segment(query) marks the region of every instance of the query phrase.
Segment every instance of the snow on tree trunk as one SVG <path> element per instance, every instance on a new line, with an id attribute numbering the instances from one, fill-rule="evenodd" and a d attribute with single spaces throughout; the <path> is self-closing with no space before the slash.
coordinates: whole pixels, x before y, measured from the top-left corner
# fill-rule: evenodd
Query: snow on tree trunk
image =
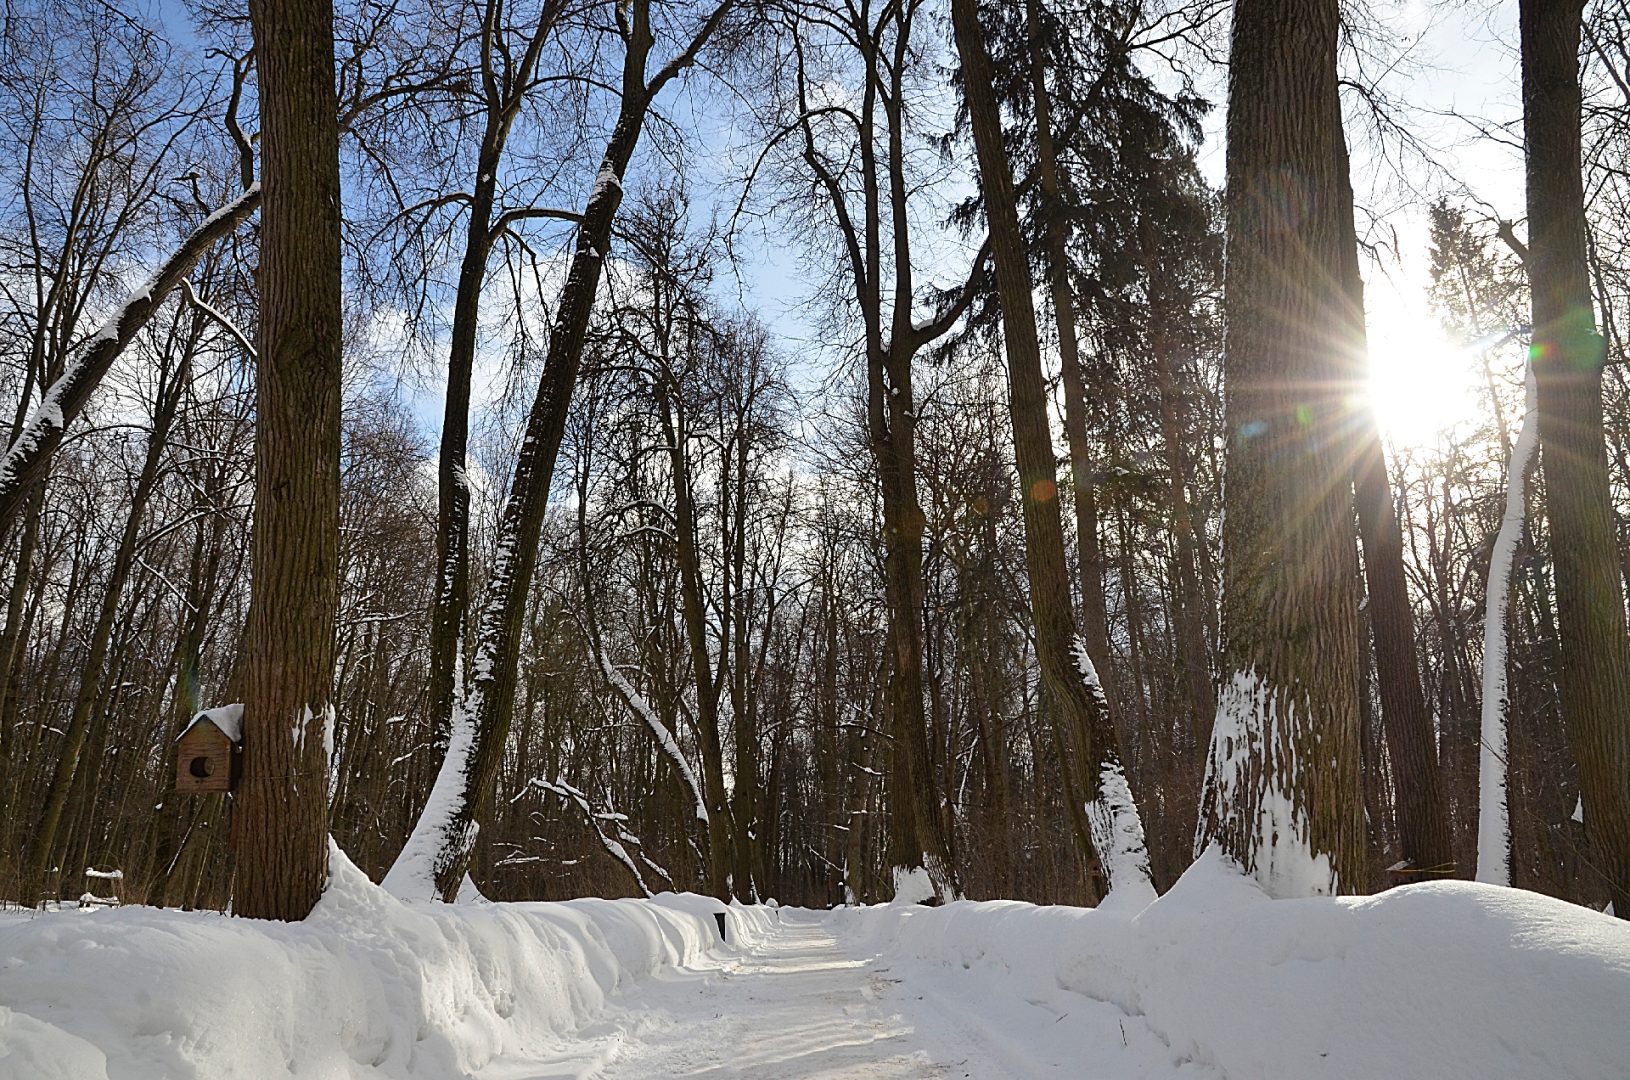
<path id="1" fill-rule="evenodd" d="M 474 717 L 462 688 L 462 662 L 455 665 L 454 711 L 451 719 L 449 743 L 428 799 L 407 842 L 383 880 L 382 887 L 401 900 L 432 901 L 440 898 L 436 886 L 439 857 L 444 848 L 446 838 L 459 820 L 463 807 L 466 775 L 474 742 Z M 473 844 L 473 830 L 466 842 Z"/>
<path id="2" fill-rule="evenodd" d="M 936 894 L 935 885 L 928 871 L 922 867 L 908 868 L 894 867 L 892 873 L 894 892 L 891 903 L 897 905 L 918 904 L 933 900 Z"/>
<path id="3" fill-rule="evenodd" d="M 1290 695 L 1275 689 L 1252 672 L 1238 672 L 1220 689 L 1201 800 L 1217 821 L 1216 832 L 1250 836 L 1248 867 L 1265 891 L 1272 897 L 1291 898 L 1334 894 L 1339 889 L 1335 867 L 1328 852 L 1315 851 L 1304 799 L 1294 797 L 1302 775 L 1296 751 L 1298 722 Z M 1197 858 L 1213 837 L 1203 816 L 1194 851 Z M 1242 821 L 1232 819 L 1254 810 L 1254 820 Z"/>
<path id="4" fill-rule="evenodd" d="M 918 866 L 896 866 L 891 868 L 891 876 L 894 888 L 891 904 L 944 904 L 961 899 L 961 895 L 953 882 L 943 859 L 928 853 L 923 853 Z M 846 886 L 847 895 L 852 898 L 854 892 Z"/>
<path id="5" fill-rule="evenodd" d="M 1510 832 L 1508 794 L 1507 735 L 1508 726 L 1507 615 L 1512 565 L 1525 520 L 1525 476 L 1539 441 L 1536 417 L 1536 377 L 1531 363 L 1525 375 L 1525 416 L 1508 465 L 1505 511 L 1491 556 L 1487 586 L 1479 780 L 1479 816 L 1476 881 L 1510 886 Z"/>
<path id="6" fill-rule="evenodd" d="M 1150 874 L 1147 841 L 1131 786 L 1115 748 L 1107 747 L 1100 754 L 1098 796 L 1087 802 L 1085 808 L 1093 840 L 1111 894 L 1117 894 L 1116 903 L 1149 903 L 1157 897 Z M 1074 649 L 1076 666 L 1089 694 L 1106 714 L 1110 706 L 1084 640 L 1078 637 Z"/>

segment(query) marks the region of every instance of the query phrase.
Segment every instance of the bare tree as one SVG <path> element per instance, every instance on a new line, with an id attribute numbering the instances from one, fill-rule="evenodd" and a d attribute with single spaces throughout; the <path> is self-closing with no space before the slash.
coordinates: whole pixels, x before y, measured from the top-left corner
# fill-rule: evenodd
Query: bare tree
<path id="1" fill-rule="evenodd" d="M 479 824 L 487 817 L 510 726 L 526 605 L 550 486 L 615 216 L 623 195 L 622 181 L 654 100 L 695 59 L 730 11 L 732 0 L 706 7 L 682 47 L 653 77 L 646 74 L 653 46 L 652 0 L 634 0 L 630 6 L 615 5 L 615 32 L 624 49 L 618 114 L 579 224 L 574 254 L 557 305 L 545 363 L 500 521 L 496 561 L 474 634 L 472 674 L 454 718 L 448 749 L 426 808 L 387 882 L 405 894 L 454 901 L 465 877 Z"/>

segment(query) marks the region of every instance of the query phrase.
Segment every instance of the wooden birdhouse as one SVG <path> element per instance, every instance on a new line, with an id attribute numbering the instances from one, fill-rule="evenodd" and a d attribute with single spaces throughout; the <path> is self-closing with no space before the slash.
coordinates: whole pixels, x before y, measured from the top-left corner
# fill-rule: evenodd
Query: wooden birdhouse
<path id="1" fill-rule="evenodd" d="M 235 788 L 241 772 L 242 746 L 242 704 L 219 707 L 198 713 L 177 739 L 175 791 L 180 794 L 205 794 L 230 791 Z"/>

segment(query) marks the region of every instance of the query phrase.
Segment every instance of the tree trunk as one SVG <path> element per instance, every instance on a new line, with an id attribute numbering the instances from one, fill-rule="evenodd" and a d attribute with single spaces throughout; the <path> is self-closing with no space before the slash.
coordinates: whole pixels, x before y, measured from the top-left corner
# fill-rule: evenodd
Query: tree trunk
<path id="1" fill-rule="evenodd" d="M 660 89 L 690 64 L 729 10 L 729 0 L 715 6 L 686 48 L 647 83 L 646 64 L 653 43 L 649 0 L 634 0 L 629 6 L 619 112 L 579 225 L 575 248 L 559 298 L 543 369 L 516 462 L 509 495 L 499 517 L 497 554 L 474 636 L 472 675 L 455 717 L 449 745 L 426 808 L 390 874 L 402 892 L 419 897 L 429 890 L 447 903 L 457 899 L 481 823 L 488 817 L 511 723 L 527 603 L 549 491 L 580 366 L 585 337 L 623 189 L 622 178 L 639 139 L 649 106 Z"/>
<path id="2" fill-rule="evenodd" d="M 27 638 L 28 610 L 26 602 L 39 536 L 46 484 L 42 482 L 33 486 L 20 524 L 17 553 L 12 569 L 11 586 L 7 595 L 5 624 L 0 633 L 0 857 L 19 867 L 22 860 L 13 858 L 12 842 L 14 834 L 15 811 L 22 784 L 19 768 L 22 762 L 15 731 L 22 698 L 20 682 Z M 26 903 L 33 899 L 19 894 L 18 899 Z M 17 883 L 0 880 L 0 886 Z"/>
<path id="3" fill-rule="evenodd" d="M 1595 328 L 1589 275 L 1581 164 L 1581 93 L 1578 70 L 1583 0 L 1521 0 L 1520 18 L 1529 236 L 1527 267 L 1531 284 L 1534 336 L 1532 350 L 1561 644 L 1561 702 L 1578 767 L 1586 830 L 1617 915 L 1630 919 L 1630 649 L 1621 584 L 1615 558 L 1615 529 L 1608 482 L 1601 389 L 1604 343 Z"/>
<path id="4" fill-rule="evenodd" d="M 470 214 L 465 250 L 456 291 L 448 359 L 448 375 L 438 459 L 438 511 L 436 541 L 436 578 L 431 616 L 428 682 L 428 710 L 435 746 L 444 750 L 451 731 L 469 597 L 468 537 L 470 496 L 467 469 L 469 413 L 481 289 L 485 279 L 490 243 L 488 239 L 496 179 L 497 157 L 484 144 Z"/>
<path id="5" fill-rule="evenodd" d="M 333 15 L 330 0 L 252 0 L 251 11 L 261 102 L 263 199 L 260 267 L 261 317 L 257 370 L 256 503 L 252 543 L 251 599 L 244 671 L 243 778 L 234 800 L 233 838 L 237 859 L 234 911 L 243 917 L 300 920 L 308 914 L 326 885 L 328 855 L 325 741 L 333 729 L 331 694 L 337 600 L 341 356 L 340 213 L 337 106 L 333 57 Z"/>
<path id="6" fill-rule="evenodd" d="M 1336 76 L 1338 0 L 1241 0 L 1235 7 L 1227 127 L 1226 415 L 1228 499 L 1224 524 L 1223 685 L 1211 743 L 1198 844 L 1216 842 L 1273 896 L 1300 896 L 1361 888 L 1368 882 L 1359 746 L 1357 615 L 1346 348 L 1357 328 L 1342 289 L 1341 137 Z"/>
<path id="7" fill-rule="evenodd" d="M 685 412 L 676 390 L 664 376 L 657 389 L 659 412 L 668 449 L 674 494 L 675 554 L 680 572 L 681 608 L 695 688 L 695 706 L 708 814 L 708 878 L 713 894 L 723 900 L 730 900 L 731 833 L 728 797 L 725 786 L 718 711 L 719 690 L 710 656 L 688 448 L 689 432 Z"/>
<path id="8" fill-rule="evenodd" d="M 799 92 L 805 160 L 827 192 L 842 230 L 865 334 L 868 446 L 877 469 L 882 503 L 883 574 L 891 670 L 887 676 L 890 726 L 889 861 L 897 875 L 919 868 L 927 871 L 937 896 L 955 895 L 959 888 L 933 776 L 923 687 L 925 596 L 922 547 L 925 522 L 918 495 L 912 366 L 916 351 L 950 327 L 923 331 L 912 325 L 913 286 L 902 95 L 911 24 L 909 10 L 895 12 L 892 54 L 884 54 L 881 33 L 852 11 L 854 39 L 867 75 L 856 132 L 862 204 L 858 225 L 848 210 L 848 189 L 818 153 L 811 125 L 800 49 Z M 884 327 L 884 181 L 886 178 L 893 277 L 889 327 Z M 884 112 L 886 156 L 879 162 L 877 120 L 880 100 Z"/>
<path id="9" fill-rule="evenodd" d="M 1059 204 L 1059 179 L 1039 13 L 1039 0 L 1025 0 L 1032 96 L 1034 102 L 1039 181 L 1041 190 L 1047 283 L 1058 340 L 1065 408 L 1064 429 L 1069 450 L 1077 540 L 1077 569 L 1081 593 L 1085 644 L 1112 710 L 1119 705 L 1109 661 L 1107 604 L 1098 534 L 1098 511 L 1092 456 L 1085 376 L 1081 359 L 1074 296 L 1068 277 L 1068 238 L 1063 211 Z"/>
<path id="10" fill-rule="evenodd" d="M 1356 408 L 1353 479 L 1382 720 L 1395 781 L 1398 831 L 1402 857 L 1418 880 L 1453 875 L 1455 864 L 1440 776 L 1436 735 L 1423 692 L 1413 615 L 1403 560 L 1403 539 L 1374 410 L 1366 403 Z M 1364 286 L 1359 268 L 1353 194 L 1348 170 L 1345 137 L 1341 135 L 1342 164 L 1337 177 L 1340 192 L 1342 283 L 1352 314 L 1355 337 L 1352 347 L 1352 386 L 1362 386 L 1367 373 L 1367 344 L 1364 326 Z"/>
<path id="11" fill-rule="evenodd" d="M 103 675 L 110 641 L 128 577 L 135 562 L 140 529 L 149 500 L 158 481 L 158 469 L 182 392 L 190 376 L 191 356 L 201 328 L 201 316 L 194 320 L 192 336 L 185 344 L 179 369 L 161 378 L 157 391 L 155 412 L 141 471 L 138 475 L 87 648 L 61 750 L 51 778 L 44 807 L 32 841 L 33 847 L 24 877 L 31 892 L 43 882 L 63 813 L 76 778 L 94 707 L 104 692 Z"/>
<path id="12" fill-rule="evenodd" d="M 539 22 L 513 72 L 506 62 L 501 72 L 494 68 L 494 47 L 506 29 L 498 24 L 502 3 L 488 2 L 483 17 L 481 80 L 484 92 L 484 122 L 451 327 L 448 360 L 448 379 L 438 460 L 437 576 L 430 627 L 429 710 L 435 746 L 444 751 L 450 734 L 469 599 L 468 533 L 470 496 L 467 469 L 469 411 L 481 295 L 495 238 L 493 228 L 498 175 L 509 134 L 531 82 L 538 58 L 559 13 L 559 4 L 550 0 L 539 15 Z"/>
<path id="13" fill-rule="evenodd" d="M 764 776 L 761 762 L 758 702 L 749 642 L 752 595 L 746 582 L 749 452 L 751 435 L 748 411 L 743 409 L 736 414 L 733 447 L 727 442 L 720 469 L 734 476 L 721 476 L 720 492 L 725 495 L 724 514 L 729 532 L 727 570 L 732 580 L 732 604 L 730 688 L 735 737 L 733 818 L 737 893 L 753 902 L 769 895 L 762 858 L 764 823 L 761 819 Z M 747 393 L 751 394 L 751 370 L 742 368 L 749 382 Z"/>
<path id="14" fill-rule="evenodd" d="M 1078 837 L 1089 864 L 1096 853 L 1110 886 L 1150 891 L 1147 851 L 1137 808 L 1121 760 L 1118 735 L 1090 658 L 1074 622 L 1046 394 L 1028 262 L 992 82 L 992 73 L 974 0 L 952 0 L 952 16 L 989 228 L 1009 371 L 1010 417 L 1021 490 L 1031 607 L 1042 679 L 1072 756 L 1078 797 L 1084 802 L 1092 833 Z"/>

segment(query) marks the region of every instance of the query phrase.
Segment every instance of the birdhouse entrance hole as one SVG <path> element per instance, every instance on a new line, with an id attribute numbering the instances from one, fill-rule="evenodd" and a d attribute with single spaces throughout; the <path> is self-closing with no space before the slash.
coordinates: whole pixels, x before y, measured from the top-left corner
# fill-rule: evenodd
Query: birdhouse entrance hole
<path id="1" fill-rule="evenodd" d="M 189 764 L 189 772 L 194 777 L 202 779 L 211 776 L 214 771 L 214 763 L 208 756 L 195 756 Z"/>

